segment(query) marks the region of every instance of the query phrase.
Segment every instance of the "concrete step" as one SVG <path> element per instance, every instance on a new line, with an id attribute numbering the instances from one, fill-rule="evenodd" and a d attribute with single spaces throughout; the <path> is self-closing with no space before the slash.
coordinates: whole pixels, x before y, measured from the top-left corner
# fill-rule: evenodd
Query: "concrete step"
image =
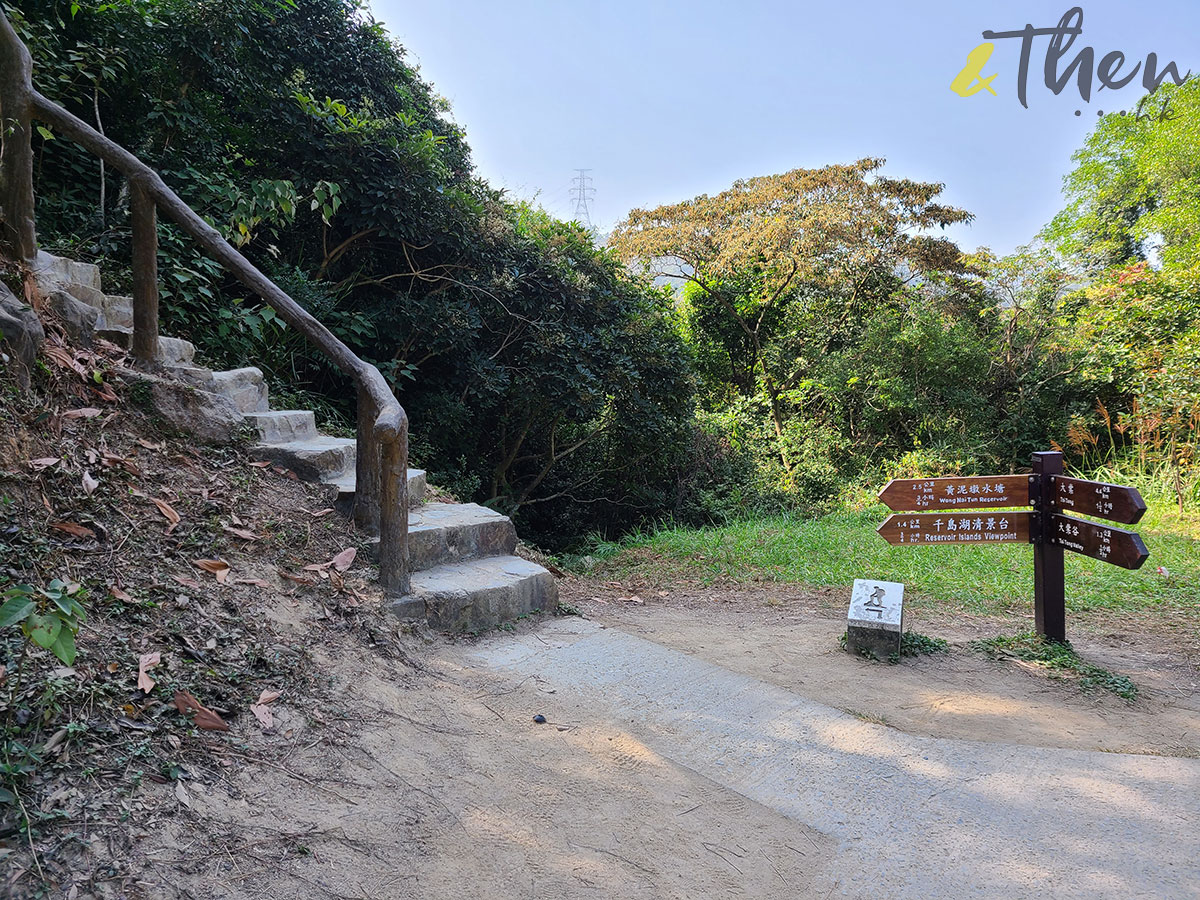
<path id="1" fill-rule="evenodd" d="M 255 446 L 252 452 L 258 459 L 266 459 L 293 471 L 303 480 L 330 483 L 346 472 L 354 469 L 356 443 L 354 439 L 319 435 L 313 439 L 274 444 L 265 443 Z"/>
<path id="2" fill-rule="evenodd" d="M 159 335 L 158 344 L 159 348 L 158 361 L 169 367 L 191 367 L 196 350 L 192 343 L 183 339 Z M 128 327 L 108 325 L 97 329 L 96 336 L 112 343 L 126 350 L 132 350 L 132 328 Z"/>
<path id="3" fill-rule="evenodd" d="M 290 442 L 311 440 L 318 437 L 314 414 L 311 410 L 295 410 L 283 411 L 270 410 L 244 413 L 248 423 L 256 427 L 263 443 L 272 444 L 285 444 Z"/>
<path id="4" fill-rule="evenodd" d="M 437 502 L 421 505 L 409 511 L 409 566 L 411 571 L 421 571 L 454 562 L 486 557 L 514 554 L 517 541 L 515 528 L 509 518 L 480 505 Z M 368 547 L 372 559 L 378 559 L 378 538 L 373 538 Z"/>
<path id="5" fill-rule="evenodd" d="M 133 305 L 131 297 L 115 295 L 104 295 L 100 306 L 100 310 L 103 318 L 103 325 L 110 327 L 114 326 L 126 328 L 133 328 Z"/>
<path id="6" fill-rule="evenodd" d="M 33 266 L 33 277 L 39 289 L 45 296 L 55 290 L 62 290 L 90 305 L 100 307 L 104 297 L 102 292 L 100 270 L 98 266 L 55 256 L 44 251 L 38 251 Z"/>
<path id="7" fill-rule="evenodd" d="M 166 367 L 170 376 L 199 388 L 213 392 L 213 370 L 204 367 L 192 365 L 170 365 Z"/>
<path id="8" fill-rule="evenodd" d="M 487 557 L 512 555 L 516 549 L 517 533 L 510 518 L 487 508 L 473 503 L 429 503 L 412 510 L 409 515 L 409 563 L 411 571 L 422 571 L 458 561 Z"/>
<path id="9" fill-rule="evenodd" d="M 402 618 L 426 618 L 431 627 L 450 632 L 480 632 L 538 611 L 551 612 L 557 607 L 558 593 L 554 577 L 543 567 L 515 556 L 508 555 L 451 563 L 413 573 L 411 580 L 411 594 L 388 603 L 388 609 Z"/>
<path id="10" fill-rule="evenodd" d="M 212 391 L 230 399 L 236 408 L 243 413 L 265 412 L 269 410 L 268 388 L 261 371 L 255 367 L 247 367 L 238 369 L 214 372 L 212 378 Z"/>
<path id="11" fill-rule="evenodd" d="M 427 480 L 425 470 L 408 468 L 408 498 L 410 507 L 422 504 L 427 490 Z M 338 498 L 339 502 L 348 504 L 352 502 L 356 489 L 356 469 L 352 466 L 339 476 L 326 482 L 337 486 L 339 494 Z"/>
<path id="12" fill-rule="evenodd" d="M 195 346 L 191 342 L 177 338 L 160 336 L 158 341 L 159 345 L 159 360 L 168 366 L 191 366 L 195 353 Z"/>

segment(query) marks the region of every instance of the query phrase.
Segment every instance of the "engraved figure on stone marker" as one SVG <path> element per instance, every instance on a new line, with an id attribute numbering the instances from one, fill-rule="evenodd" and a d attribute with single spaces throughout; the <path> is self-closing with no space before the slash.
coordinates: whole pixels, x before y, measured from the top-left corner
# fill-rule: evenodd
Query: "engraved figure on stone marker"
<path id="1" fill-rule="evenodd" d="M 884 589 L 876 585 L 873 589 L 869 599 L 864 604 L 864 608 L 871 612 L 875 613 L 880 620 L 884 609 L 883 599 L 885 595 Z"/>

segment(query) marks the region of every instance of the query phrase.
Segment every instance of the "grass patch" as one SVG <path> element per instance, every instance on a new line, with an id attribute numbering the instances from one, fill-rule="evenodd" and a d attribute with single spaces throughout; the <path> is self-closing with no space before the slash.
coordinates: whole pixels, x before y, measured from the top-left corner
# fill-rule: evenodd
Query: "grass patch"
<path id="1" fill-rule="evenodd" d="M 916 632 L 907 631 L 902 634 L 900 656 L 914 657 L 922 655 L 949 653 L 949 646 L 947 640 L 927 636 Z"/>
<path id="2" fill-rule="evenodd" d="M 1077 678 L 1082 689 L 1103 688 L 1132 703 L 1137 699 L 1138 689 L 1135 683 L 1127 677 L 1085 661 L 1073 650 L 1068 642 L 1061 643 L 1044 639 L 1035 633 L 1030 632 L 1012 636 L 1001 636 L 972 642 L 971 646 L 998 660 L 1013 658 L 1034 664 L 1055 676 Z"/>
<path id="3" fill-rule="evenodd" d="M 915 657 L 928 654 L 947 653 L 949 649 L 949 644 L 945 639 L 931 637 L 915 632 L 907 631 L 902 634 L 899 654 L 894 653 L 889 656 L 887 661 L 894 664 L 899 662 L 902 657 Z M 844 632 L 838 638 L 839 645 L 844 651 L 847 647 L 848 634 Z M 860 654 L 866 658 L 878 661 L 877 657 L 868 650 L 859 650 Z"/>
<path id="4" fill-rule="evenodd" d="M 1029 545 L 891 547 L 874 532 L 889 512 L 880 504 L 864 509 L 842 509 L 814 519 L 774 517 L 709 528 L 665 528 L 651 535 L 636 535 L 622 544 L 598 544 L 583 566 L 593 574 L 617 579 L 633 575 L 652 578 L 693 580 L 702 583 L 768 581 L 802 583 L 818 586 L 849 586 L 855 578 L 869 577 L 906 583 L 913 604 L 930 606 L 934 597 L 939 609 L 958 609 L 977 614 L 1003 614 L 1028 611 L 1033 602 L 1032 551 Z M 1200 516 L 1180 514 L 1166 504 L 1154 504 L 1138 527 L 1152 555 L 1139 571 L 1130 571 L 1068 552 L 1066 556 L 1067 606 L 1076 613 L 1095 609 L 1133 611 L 1167 606 L 1200 613 Z M 1170 574 L 1158 573 L 1159 565 Z"/>
<path id="5" fill-rule="evenodd" d="M 887 727 L 892 727 L 884 716 L 877 714 L 849 708 L 842 708 L 842 711 L 861 721 L 871 724 Z"/>

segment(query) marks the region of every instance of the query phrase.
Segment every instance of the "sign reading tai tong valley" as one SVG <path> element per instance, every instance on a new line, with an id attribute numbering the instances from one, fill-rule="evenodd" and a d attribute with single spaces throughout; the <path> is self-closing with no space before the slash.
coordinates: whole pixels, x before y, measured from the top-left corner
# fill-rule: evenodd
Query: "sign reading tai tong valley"
<path id="1" fill-rule="evenodd" d="M 891 480 L 878 495 L 881 503 L 902 514 L 889 516 L 877 532 L 892 545 L 1033 543 L 1035 567 L 1035 617 L 1039 634 L 1054 640 L 1065 641 L 1064 549 L 1130 569 L 1138 569 L 1150 555 L 1136 532 L 1065 515 L 1070 512 L 1127 524 L 1137 523 L 1147 508 L 1137 489 L 1062 476 L 1062 453 L 1047 451 L 1033 454 L 1033 473 L 1026 475 L 901 479 Z M 1032 507 L 1032 511 L 1013 508 Z"/>

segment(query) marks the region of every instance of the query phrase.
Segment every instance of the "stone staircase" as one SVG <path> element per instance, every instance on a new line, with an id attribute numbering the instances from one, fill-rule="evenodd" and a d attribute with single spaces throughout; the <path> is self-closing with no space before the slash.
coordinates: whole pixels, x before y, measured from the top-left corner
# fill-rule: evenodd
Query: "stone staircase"
<path id="1" fill-rule="evenodd" d="M 552 575 L 543 567 L 514 555 L 518 536 L 510 519 L 481 505 L 424 501 L 427 488 L 424 470 L 408 469 L 409 555 L 412 589 L 409 596 L 392 603 L 393 611 L 404 617 L 425 618 L 432 627 L 449 631 L 480 631 L 537 611 L 552 612 L 557 604 L 557 587 Z M 356 440 L 320 434 L 311 410 L 271 410 L 266 382 L 257 367 L 215 372 L 195 363 L 195 347 L 184 339 L 159 337 L 159 357 L 167 376 L 212 396 L 257 430 L 260 441 L 252 450 L 256 456 L 292 470 L 301 479 L 336 486 L 338 510 L 347 515 L 353 507 L 356 473 Z M 34 274 L 42 294 L 51 298 L 50 306 L 63 320 L 74 320 L 76 332 L 91 333 L 126 349 L 131 347 L 133 317 L 132 298 L 103 293 L 99 267 L 43 253 L 39 253 Z"/>

